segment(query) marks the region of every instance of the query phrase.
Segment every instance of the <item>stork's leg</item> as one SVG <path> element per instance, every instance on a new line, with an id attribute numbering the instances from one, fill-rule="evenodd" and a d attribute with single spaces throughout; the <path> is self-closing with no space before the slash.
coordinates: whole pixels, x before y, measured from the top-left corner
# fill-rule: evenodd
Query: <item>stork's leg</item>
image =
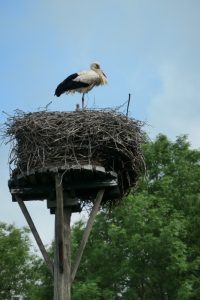
<path id="1" fill-rule="evenodd" d="M 82 110 L 84 110 L 84 92 L 82 95 Z"/>

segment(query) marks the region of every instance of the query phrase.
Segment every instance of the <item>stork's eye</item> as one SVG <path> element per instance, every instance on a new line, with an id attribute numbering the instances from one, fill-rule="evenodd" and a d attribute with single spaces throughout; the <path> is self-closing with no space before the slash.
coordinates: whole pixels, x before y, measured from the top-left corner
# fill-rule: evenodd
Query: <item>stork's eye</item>
<path id="1" fill-rule="evenodd" d="M 100 65 L 98 64 L 97 64 L 94 66 L 98 69 L 100 69 Z"/>

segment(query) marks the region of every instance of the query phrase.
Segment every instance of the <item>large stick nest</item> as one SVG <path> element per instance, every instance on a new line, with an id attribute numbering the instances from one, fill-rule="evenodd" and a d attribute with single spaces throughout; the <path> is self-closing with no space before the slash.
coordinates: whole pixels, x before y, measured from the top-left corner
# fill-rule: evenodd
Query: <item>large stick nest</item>
<path id="1" fill-rule="evenodd" d="M 13 116 L 9 117 L 5 125 L 5 135 L 9 140 L 13 142 L 9 162 L 11 167 L 15 169 L 13 174 L 22 174 L 31 170 L 45 167 L 60 166 L 68 168 L 73 166 L 89 164 L 102 166 L 109 171 L 115 171 L 118 176 L 118 181 L 122 196 L 135 184 L 138 177 L 144 169 L 143 154 L 142 156 L 141 145 L 144 139 L 144 135 L 141 129 L 143 124 L 139 121 L 129 118 L 122 114 L 113 110 L 83 110 L 85 111 L 63 112 L 50 112 L 44 111 L 29 113 L 18 112 Z"/>

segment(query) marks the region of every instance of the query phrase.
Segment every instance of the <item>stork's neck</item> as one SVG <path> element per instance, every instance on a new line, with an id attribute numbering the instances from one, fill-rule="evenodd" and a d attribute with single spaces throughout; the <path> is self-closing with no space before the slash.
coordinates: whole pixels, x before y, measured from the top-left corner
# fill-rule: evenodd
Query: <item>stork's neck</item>
<path id="1" fill-rule="evenodd" d="M 99 69 L 100 73 L 99 71 L 98 73 L 101 79 L 101 84 L 104 85 L 102 84 L 107 84 L 107 79 L 104 73 L 100 70 Z"/>
<path id="2" fill-rule="evenodd" d="M 100 79 L 100 84 L 102 85 L 107 84 L 107 79 L 102 70 L 101 69 L 91 68 L 93 71 L 97 73 Z"/>

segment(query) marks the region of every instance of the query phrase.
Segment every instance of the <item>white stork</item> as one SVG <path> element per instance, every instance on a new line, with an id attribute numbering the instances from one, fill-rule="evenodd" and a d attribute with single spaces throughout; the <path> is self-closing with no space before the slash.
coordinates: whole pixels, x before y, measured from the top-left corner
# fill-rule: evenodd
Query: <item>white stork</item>
<path id="1" fill-rule="evenodd" d="M 82 109 L 84 109 L 84 94 L 88 92 L 95 86 L 103 85 L 107 83 L 107 78 L 106 76 L 101 69 L 99 64 L 97 63 L 92 63 L 90 67 L 90 70 L 85 71 L 81 71 L 77 73 L 75 73 L 69 76 L 62 82 L 58 85 L 55 91 L 55 94 L 58 98 L 61 94 L 66 93 L 66 94 L 78 92 L 83 94 L 82 97 Z"/>

